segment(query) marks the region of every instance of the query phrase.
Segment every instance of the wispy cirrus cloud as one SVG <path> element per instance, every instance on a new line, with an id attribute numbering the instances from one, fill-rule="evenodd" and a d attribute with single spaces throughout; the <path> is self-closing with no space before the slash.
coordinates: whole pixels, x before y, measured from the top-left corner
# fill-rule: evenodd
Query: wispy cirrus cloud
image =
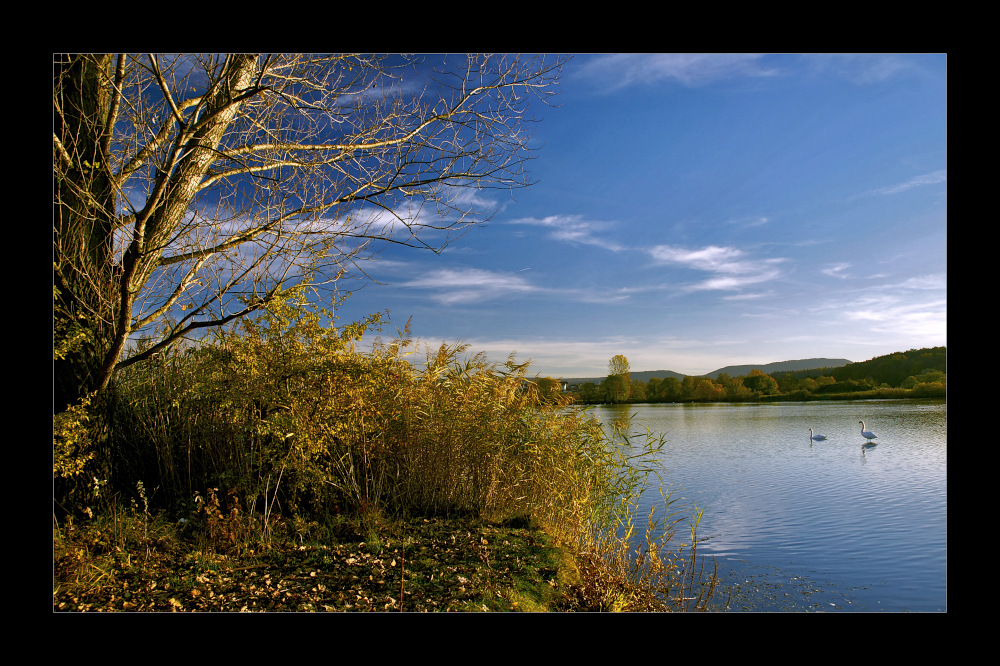
<path id="1" fill-rule="evenodd" d="M 847 320 L 867 326 L 871 331 L 892 334 L 906 335 L 917 339 L 937 337 L 942 340 L 946 332 L 946 319 L 947 303 L 946 299 L 923 300 L 897 297 L 890 294 L 881 294 L 860 300 L 854 307 L 845 310 L 842 316 Z"/>
<path id="2" fill-rule="evenodd" d="M 763 226 L 769 224 L 770 220 L 768 217 L 760 215 L 755 215 L 753 216 L 745 216 L 732 218 L 724 220 L 723 224 L 731 226 L 736 226 L 744 229 Z"/>
<path id="3" fill-rule="evenodd" d="M 729 247 L 709 246 L 698 249 L 690 249 L 667 245 L 657 245 L 650 250 L 650 254 L 659 261 L 677 263 L 702 270 L 721 272 L 744 272 L 747 268 L 745 262 L 740 258 L 744 255 L 739 249 Z"/>
<path id="4" fill-rule="evenodd" d="M 867 331 L 902 337 L 913 340 L 915 344 L 944 339 L 946 335 L 947 319 L 946 274 L 930 274 L 910 277 L 904 280 L 869 287 L 851 294 L 850 300 L 841 299 L 829 301 L 811 310 L 817 315 L 863 326 Z"/>
<path id="5" fill-rule="evenodd" d="M 611 227 L 611 223 L 599 221 L 587 220 L 580 215 L 553 215 L 542 218 L 531 217 L 511 220 L 510 224 L 535 226 L 547 229 L 551 238 L 562 241 L 596 246 L 616 252 L 626 249 L 624 245 L 598 234 Z"/>
<path id="6" fill-rule="evenodd" d="M 845 272 L 850 268 L 851 264 L 842 262 L 830 265 L 820 269 L 820 272 L 831 277 L 835 277 L 841 279 L 846 279 L 851 276 Z"/>
<path id="7" fill-rule="evenodd" d="M 752 301 L 775 296 L 775 292 L 770 290 L 765 292 L 748 293 L 734 294 L 723 297 L 723 300 L 728 301 Z"/>
<path id="8" fill-rule="evenodd" d="M 577 76 L 586 77 L 609 92 L 637 84 L 648 84 L 670 81 L 689 87 L 701 86 L 718 80 L 742 77 L 764 77 L 777 75 L 780 71 L 762 63 L 763 54 L 701 53 L 677 53 L 655 54 L 614 54 L 598 56 L 587 61 L 577 71 Z"/>
<path id="9" fill-rule="evenodd" d="M 815 74 L 832 74 L 855 85 L 870 85 L 882 83 L 899 76 L 918 71 L 919 68 L 910 57 L 905 54 L 879 53 L 834 53 L 830 54 L 805 54 L 800 57 Z"/>
<path id="10" fill-rule="evenodd" d="M 942 273 L 920 276 L 916 276 L 903 281 L 899 286 L 903 288 L 918 290 L 947 290 L 947 276 Z"/>
<path id="11" fill-rule="evenodd" d="M 741 250 L 731 247 L 709 246 L 693 249 L 667 245 L 659 245 L 649 249 L 649 254 L 657 261 L 664 264 L 673 264 L 714 274 L 716 275 L 691 286 L 689 290 L 737 290 L 747 286 L 769 281 L 777 278 L 781 274 L 776 265 L 786 260 L 782 258 L 754 259 L 749 257 Z"/>
<path id="12" fill-rule="evenodd" d="M 510 295 L 542 291 L 521 275 L 471 268 L 459 269 L 442 269 L 429 272 L 424 275 L 399 284 L 399 287 L 429 289 L 438 292 L 432 297 L 439 302 L 450 305 L 480 302 Z"/>
<path id="13" fill-rule="evenodd" d="M 567 300 L 605 305 L 628 300 L 630 296 L 629 290 L 610 288 L 602 289 L 553 287 L 548 285 L 540 286 L 532 281 L 526 273 L 530 268 L 507 272 L 464 267 L 433 270 L 402 282 L 394 283 L 396 287 L 429 291 L 431 299 L 444 305 L 462 305 L 475 304 L 502 298 L 533 296 L 558 298 L 562 303 Z"/>
<path id="14" fill-rule="evenodd" d="M 947 171 L 943 169 L 926 174 L 919 175 L 901 183 L 873 190 L 868 194 L 879 195 L 894 195 L 915 188 L 942 183 L 947 181 Z"/>

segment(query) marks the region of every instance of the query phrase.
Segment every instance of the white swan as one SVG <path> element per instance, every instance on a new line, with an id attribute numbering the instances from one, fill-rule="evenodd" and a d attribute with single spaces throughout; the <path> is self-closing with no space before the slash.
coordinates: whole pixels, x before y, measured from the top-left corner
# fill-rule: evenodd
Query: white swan
<path id="1" fill-rule="evenodd" d="M 877 435 L 871 431 L 865 429 L 865 425 L 863 421 L 858 421 L 861 425 L 861 432 L 862 436 L 866 438 L 870 444 L 872 439 L 876 439 Z"/>
<path id="2" fill-rule="evenodd" d="M 821 434 L 817 435 L 813 435 L 813 429 L 811 428 L 809 429 L 810 435 L 810 439 L 813 440 L 818 441 L 827 440 L 826 436 Z"/>

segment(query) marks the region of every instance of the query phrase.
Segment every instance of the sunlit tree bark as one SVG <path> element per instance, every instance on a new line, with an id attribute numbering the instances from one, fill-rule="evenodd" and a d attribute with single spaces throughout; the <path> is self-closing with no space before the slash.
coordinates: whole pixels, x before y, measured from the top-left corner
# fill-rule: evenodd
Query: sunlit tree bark
<path id="1" fill-rule="evenodd" d="M 528 101 L 553 94 L 561 63 L 556 59 L 491 56 L 446 59 L 436 70 L 412 57 L 257 55 L 57 55 L 54 62 L 54 169 L 53 278 L 56 318 L 79 323 L 89 332 L 85 343 L 55 362 L 55 409 L 61 410 L 82 395 L 106 387 L 115 370 L 144 359 L 201 328 L 220 326 L 263 307 L 291 285 L 305 282 L 330 289 L 344 276 L 365 276 L 358 264 L 389 243 L 438 250 L 464 229 L 486 219 L 495 206 L 483 192 L 491 188 L 519 188 L 529 183 L 523 166 L 530 157 Z M 140 349 L 128 344 L 137 334 L 148 340 Z"/>

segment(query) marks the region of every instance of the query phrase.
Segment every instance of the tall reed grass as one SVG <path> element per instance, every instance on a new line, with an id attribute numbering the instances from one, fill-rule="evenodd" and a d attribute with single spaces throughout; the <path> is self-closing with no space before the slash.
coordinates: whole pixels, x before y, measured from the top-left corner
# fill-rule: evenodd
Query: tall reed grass
<path id="1" fill-rule="evenodd" d="M 650 434 L 639 441 L 611 437 L 584 410 L 543 402 L 526 366 L 513 359 L 493 364 L 481 354 L 469 357 L 465 345 L 443 346 L 428 353 L 422 364 L 410 362 L 415 346 L 405 329 L 387 345 L 379 341 L 363 353 L 355 345 L 367 330 L 380 327 L 379 315 L 341 329 L 323 323 L 324 311 L 311 308 L 302 294 L 292 293 L 285 302 L 213 340 L 169 352 L 120 372 L 108 402 L 112 429 L 100 464 L 111 471 L 113 487 L 156 489 L 146 501 L 179 511 L 195 511 L 194 499 L 211 495 L 216 519 L 239 510 L 242 535 L 255 534 L 265 544 L 276 516 L 318 522 L 338 514 L 462 514 L 494 519 L 530 517 L 566 546 L 592 557 L 619 590 L 650 582 L 641 576 L 669 576 L 674 586 L 683 568 L 664 556 L 652 535 L 637 559 L 621 527 L 630 526 L 634 501 L 654 471 L 648 460 L 663 442 Z"/>

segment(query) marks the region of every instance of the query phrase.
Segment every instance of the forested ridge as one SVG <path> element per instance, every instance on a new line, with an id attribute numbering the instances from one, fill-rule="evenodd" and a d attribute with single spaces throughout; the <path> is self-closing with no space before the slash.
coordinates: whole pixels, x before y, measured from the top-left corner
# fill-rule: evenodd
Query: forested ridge
<path id="1" fill-rule="evenodd" d="M 639 373 L 626 377 L 612 373 L 600 382 L 583 382 L 570 391 L 578 402 L 591 404 L 613 402 L 688 402 L 872 398 L 945 397 L 947 363 L 946 346 L 907 350 L 837 367 L 825 367 L 767 374 L 757 367 L 735 377 L 723 372 L 715 376 L 651 377 L 647 382 L 635 378 Z"/>

